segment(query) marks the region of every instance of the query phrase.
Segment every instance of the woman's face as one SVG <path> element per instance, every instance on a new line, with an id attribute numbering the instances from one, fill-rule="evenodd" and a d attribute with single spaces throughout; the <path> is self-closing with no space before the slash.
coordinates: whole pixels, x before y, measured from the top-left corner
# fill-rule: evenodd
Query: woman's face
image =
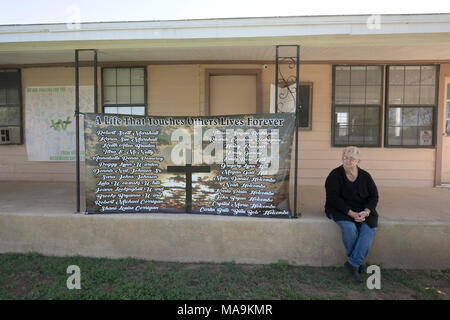
<path id="1" fill-rule="evenodd" d="M 345 169 L 352 169 L 356 167 L 359 163 L 360 160 L 355 158 L 353 153 L 345 153 L 343 157 L 343 165 Z"/>

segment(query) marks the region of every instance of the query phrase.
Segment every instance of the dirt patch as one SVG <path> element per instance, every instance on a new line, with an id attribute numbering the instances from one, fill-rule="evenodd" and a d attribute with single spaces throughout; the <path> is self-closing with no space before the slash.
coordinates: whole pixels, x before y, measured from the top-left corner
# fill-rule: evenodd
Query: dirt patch
<path id="1" fill-rule="evenodd" d="M 198 270 L 202 268 L 203 267 L 204 267 L 203 265 L 199 264 L 186 264 L 185 266 L 184 264 L 184 269 L 187 270 Z"/>
<path id="2" fill-rule="evenodd" d="M 186 282 L 186 285 L 189 287 L 197 287 L 202 285 L 203 284 L 199 281 L 195 280 L 190 280 Z"/>
<path id="3" fill-rule="evenodd" d="M 15 279 L 12 279 L 7 281 L 5 287 L 6 291 L 16 297 L 20 298 L 25 296 L 31 292 L 32 288 L 26 281 L 19 280 Z"/>
<path id="4" fill-rule="evenodd" d="M 125 273 L 128 279 L 132 281 L 143 281 L 145 275 L 147 272 L 153 268 L 147 263 L 143 262 L 141 263 L 132 264 L 125 269 Z"/>
<path id="5" fill-rule="evenodd" d="M 350 290 L 347 294 L 346 300 L 364 300 L 368 299 L 367 295 L 363 292 L 354 290 Z"/>
<path id="6" fill-rule="evenodd" d="M 4 285 L 4 287 L 8 292 L 14 296 L 21 298 L 25 296 L 30 293 L 33 289 L 33 285 L 31 280 L 32 276 L 32 272 L 24 272 L 26 273 L 17 274 L 8 279 Z"/>
<path id="7" fill-rule="evenodd" d="M 344 295 L 340 292 L 330 290 L 322 289 L 324 288 L 309 287 L 309 286 L 304 288 L 300 286 L 299 290 L 302 295 L 314 299 L 343 299 Z"/>
<path id="8" fill-rule="evenodd" d="M 243 265 L 242 268 L 247 271 L 252 271 L 257 270 L 261 268 L 261 266 L 257 265 Z"/>
<path id="9" fill-rule="evenodd" d="M 116 285 L 112 285 L 108 286 L 105 290 L 105 294 L 109 295 L 113 293 L 116 288 Z"/>

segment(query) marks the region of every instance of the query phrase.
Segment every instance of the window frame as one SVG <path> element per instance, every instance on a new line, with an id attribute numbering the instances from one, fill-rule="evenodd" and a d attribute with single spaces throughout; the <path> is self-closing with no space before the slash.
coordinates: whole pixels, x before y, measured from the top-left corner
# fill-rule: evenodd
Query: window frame
<path id="1" fill-rule="evenodd" d="M 332 64 L 332 106 L 331 110 L 332 114 L 331 119 L 331 147 L 338 147 L 340 148 L 348 146 L 354 146 L 368 148 L 379 148 L 382 146 L 382 142 L 383 132 L 383 97 L 385 90 L 384 91 L 385 65 L 373 64 Z M 345 105 L 340 105 L 335 103 L 335 91 L 336 87 L 335 82 L 336 71 L 336 67 L 367 67 L 372 66 L 381 67 L 380 92 L 380 105 L 368 104 L 355 104 L 353 105 L 349 103 Z M 336 144 L 335 137 L 336 107 L 340 107 L 339 106 L 351 108 L 360 107 L 377 107 L 378 109 L 379 124 L 378 125 L 378 143 L 370 145 L 357 143 L 340 144 Z"/>
<path id="2" fill-rule="evenodd" d="M 105 67 L 102 67 L 101 74 L 101 112 L 105 114 L 104 91 L 104 69 L 123 69 L 144 68 L 144 105 L 138 104 L 116 104 L 106 105 L 106 107 L 123 107 L 144 106 L 144 116 L 148 116 L 148 109 L 147 111 L 148 104 L 148 100 L 147 67 L 145 66 L 109 66 Z M 116 85 L 114 86 L 116 89 L 116 101 L 117 99 L 117 72 L 116 75 Z M 131 92 L 130 94 L 130 100 L 131 98 Z M 131 82 L 130 87 L 131 89 Z"/>
<path id="3" fill-rule="evenodd" d="M 385 92 L 384 111 L 385 115 L 384 124 L 384 148 L 397 148 L 420 149 L 432 149 L 436 148 L 437 138 L 437 120 L 439 92 L 439 84 L 440 64 L 390 64 L 385 66 L 385 72 L 386 74 L 384 86 L 385 86 Z M 389 104 L 389 67 L 405 67 L 409 66 L 415 66 L 420 67 L 427 66 L 431 66 L 435 67 L 435 97 L 433 105 L 429 104 L 428 105 L 422 104 Z M 433 112 L 432 122 L 431 126 L 432 134 L 432 145 L 393 145 L 389 144 L 389 108 L 401 108 L 403 111 L 403 108 L 432 108 Z"/>
<path id="4" fill-rule="evenodd" d="M 18 79 L 18 84 L 19 96 L 18 94 L 19 102 L 18 101 L 19 109 L 19 114 L 20 120 L 19 131 L 20 137 L 19 142 L 13 143 L 1 143 L 0 146 L 5 145 L 5 146 L 12 145 L 23 145 L 24 143 L 24 119 L 23 112 L 24 114 L 23 106 L 23 102 L 22 81 L 22 72 L 21 68 L 0 68 L 0 70 L 16 70 L 18 74 L 19 80 Z M 0 125 L 0 129 L 11 127 L 17 127 L 17 125 Z"/>

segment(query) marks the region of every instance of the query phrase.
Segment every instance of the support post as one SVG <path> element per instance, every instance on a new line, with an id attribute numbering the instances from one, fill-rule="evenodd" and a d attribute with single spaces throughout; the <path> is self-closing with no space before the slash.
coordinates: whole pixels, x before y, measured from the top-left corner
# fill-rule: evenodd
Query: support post
<path id="1" fill-rule="evenodd" d="M 93 49 L 76 49 L 75 52 L 75 111 L 76 133 L 76 182 L 77 196 L 76 200 L 77 212 L 78 214 L 80 212 L 81 202 L 80 162 L 80 132 L 79 117 L 80 113 L 79 102 L 80 101 L 79 96 L 79 51 L 93 51 L 94 53 L 94 108 L 93 112 L 96 112 L 97 106 L 98 97 L 97 78 L 97 50 Z"/>
<path id="2" fill-rule="evenodd" d="M 282 112 L 295 112 L 295 157 L 294 164 L 295 162 L 294 177 L 294 209 L 291 218 L 296 218 L 302 214 L 297 211 L 297 204 L 298 198 L 297 194 L 298 186 L 298 147 L 299 141 L 298 137 L 299 133 L 299 117 L 300 105 L 299 107 L 300 99 L 299 81 L 300 73 L 300 45 L 276 45 L 276 52 L 275 77 L 275 113 Z M 295 110 L 285 110 L 285 108 L 279 108 L 279 104 L 283 104 L 278 100 L 283 93 L 279 94 L 279 87 L 280 83 L 287 90 L 286 94 L 290 95 L 294 101 Z M 288 49 L 289 52 L 296 48 L 295 54 L 289 53 L 291 54 L 283 55 L 280 51 L 280 49 Z M 295 66 L 295 76 L 284 74 L 282 69 L 287 69 L 287 71 L 294 69 Z M 295 94 L 290 90 L 289 86 L 295 83 Z"/>
<path id="3" fill-rule="evenodd" d="M 298 177 L 298 161 L 299 129 L 299 110 L 300 112 L 299 105 L 300 101 L 299 78 L 300 73 L 299 69 L 300 63 L 300 46 L 297 46 L 296 69 L 296 89 L 295 112 L 295 116 L 296 114 L 295 121 L 295 166 L 294 199 L 294 218 L 297 218 L 297 211 Z"/>
<path id="4" fill-rule="evenodd" d="M 81 212 L 80 211 L 80 194 L 81 196 L 80 187 L 80 143 L 79 134 L 80 130 L 79 125 L 79 50 L 75 50 L 75 108 L 76 130 L 76 173 L 77 193 L 77 197 L 76 201 L 77 205 L 77 213 Z"/>
<path id="5" fill-rule="evenodd" d="M 98 106 L 98 94 L 97 81 L 98 83 L 97 76 L 97 59 L 98 57 L 97 50 L 94 50 L 94 112 L 93 110 L 94 114 L 97 110 Z"/>

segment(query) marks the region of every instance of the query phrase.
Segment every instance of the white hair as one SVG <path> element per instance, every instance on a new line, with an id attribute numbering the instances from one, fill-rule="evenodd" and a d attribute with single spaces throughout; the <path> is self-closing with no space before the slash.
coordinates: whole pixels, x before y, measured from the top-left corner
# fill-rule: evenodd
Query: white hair
<path id="1" fill-rule="evenodd" d="M 359 149 L 355 146 L 349 146 L 343 149 L 342 157 L 343 159 L 345 155 L 349 154 L 355 159 L 360 159 Z"/>

